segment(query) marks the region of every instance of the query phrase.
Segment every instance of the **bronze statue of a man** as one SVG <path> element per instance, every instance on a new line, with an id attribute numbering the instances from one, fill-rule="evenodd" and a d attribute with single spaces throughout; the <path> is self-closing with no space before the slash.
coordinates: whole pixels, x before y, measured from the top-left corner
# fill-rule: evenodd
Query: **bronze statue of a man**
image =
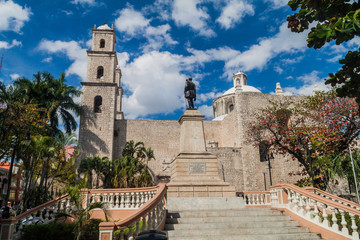
<path id="1" fill-rule="evenodd" d="M 188 109 L 195 109 L 194 106 L 194 101 L 196 101 L 196 87 L 194 83 L 192 81 L 192 77 L 189 77 L 186 81 L 185 85 L 184 94 L 188 104 Z"/>

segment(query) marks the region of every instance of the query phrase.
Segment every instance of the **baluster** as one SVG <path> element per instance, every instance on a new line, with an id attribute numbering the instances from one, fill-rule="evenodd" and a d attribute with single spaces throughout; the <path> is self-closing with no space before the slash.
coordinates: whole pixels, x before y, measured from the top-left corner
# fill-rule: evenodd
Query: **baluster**
<path id="1" fill-rule="evenodd" d="M 311 209 L 310 204 L 310 198 L 306 197 L 305 198 L 305 206 L 306 204 L 304 211 L 304 216 L 308 218 L 309 219 L 311 219 L 310 213 Z"/>
<path id="2" fill-rule="evenodd" d="M 44 211 L 46 209 L 43 209 L 38 211 L 39 215 L 39 220 L 38 220 L 40 223 L 45 222 L 43 217 Z"/>
<path id="3" fill-rule="evenodd" d="M 251 194 L 251 202 L 250 200 L 251 204 L 251 205 L 255 205 L 255 201 L 254 194 Z"/>
<path id="4" fill-rule="evenodd" d="M 291 210 L 292 208 L 292 203 L 291 198 L 292 200 L 291 195 L 292 195 L 290 190 L 288 189 L 284 189 L 287 191 L 287 195 L 288 205 Z"/>
<path id="5" fill-rule="evenodd" d="M 128 240 L 133 240 L 134 238 L 133 237 L 134 233 L 133 228 L 134 227 L 136 223 L 134 223 L 129 226 L 129 231 Z"/>
<path id="6" fill-rule="evenodd" d="M 92 194 L 92 196 L 91 203 L 95 203 L 95 198 L 96 194 Z"/>
<path id="7" fill-rule="evenodd" d="M 109 194 L 105 193 L 103 195 L 102 201 L 105 207 L 108 208 L 108 195 Z M 99 198 L 100 200 L 102 199 L 100 198 Z"/>
<path id="8" fill-rule="evenodd" d="M 144 192 L 140 192 L 140 208 L 144 203 L 145 201 Z"/>
<path id="9" fill-rule="evenodd" d="M 141 217 L 140 217 L 142 224 L 141 229 L 140 227 L 140 232 L 142 232 L 146 230 L 146 214 L 144 215 Z"/>
<path id="10" fill-rule="evenodd" d="M 123 208 L 121 209 L 125 208 L 125 204 L 124 195 L 126 194 L 122 193 L 121 194 L 121 207 L 119 208 Z"/>
<path id="11" fill-rule="evenodd" d="M 32 216 L 32 220 L 30 224 L 35 224 L 35 221 L 36 215 L 37 214 L 33 213 L 30 215 Z"/>
<path id="12" fill-rule="evenodd" d="M 133 192 L 131 192 L 130 205 L 131 208 L 135 208 L 136 206 L 136 202 L 134 201 L 136 201 L 135 197 L 135 193 Z"/>
<path id="13" fill-rule="evenodd" d="M 147 215 L 147 226 L 148 224 L 147 229 L 151 230 L 149 229 L 152 229 L 152 218 L 151 214 L 152 214 L 150 210 Z"/>
<path id="14" fill-rule="evenodd" d="M 126 208 L 130 208 L 131 204 L 130 206 L 130 193 L 128 192 L 126 193 L 125 194 L 125 206 Z"/>
<path id="15" fill-rule="evenodd" d="M 347 229 L 346 224 L 347 224 L 345 220 L 345 215 L 344 211 L 339 209 L 341 216 L 342 222 L 341 220 L 342 229 L 342 233 L 347 234 L 349 234 L 349 229 Z"/>
<path id="16" fill-rule="evenodd" d="M 120 229 L 120 235 L 119 233 L 120 240 L 124 240 L 124 229 Z"/>
<path id="17" fill-rule="evenodd" d="M 297 201 L 295 192 L 293 190 L 289 190 L 291 191 L 291 209 L 295 211 L 297 206 L 296 205 Z"/>
<path id="18" fill-rule="evenodd" d="M 313 213 L 314 217 L 313 215 L 314 220 L 316 223 L 320 223 L 320 220 L 318 206 L 318 202 L 316 200 L 312 200 L 314 201 L 314 209 Z"/>
<path id="19" fill-rule="evenodd" d="M 70 200 L 68 197 L 66 200 L 66 209 L 69 209 L 70 207 Z"/>
<path id="20" fill-rule="evenodd" d="M 359 239 L 359 234 L 357 230 L 358 230 L 358 228 L 355 221 L 355 215 L 351 213 L 349 213 L 349 214 L 351 218 L 351 228 L 353 231 L 352 233 L 353 239 Z"/>
<path id="21" fill-rule="evenodd" d="M 135 225 L 136 223 L 135 236 L 137 236 L 140 232 L 140 219 L 141 218 L 137 219 Z"/>
<path id="22" fill-rule="evenodd" d="M 333 223 L 333 225 L 331 226 L 336 232 L 339 231 L 339 225 L 337 224 L 337 220 L 338 221 L 336 216 L 337 210 L 335 207 L 331 207 L 330 209 L 332 213 L 332 219 L 331 219 Z"/>
<path id="23" fill-rule="evenodd" d="M 140 199 L 140 193 L 138 192 L 136 192 L 136 208 L 140 208 L 141 204 Z"/>
<path id="24" fill-rule="evenodd" d="M 144 192 L 145 198 L 144 205 L 149 199 L 149 192 Z"/>
<path id="25" fill-rule="evenodd" d="M 295 194 L 297 195 L 297 207 L 296 212 L 299 214 L 297 215 L 301 215 L 303 208 L 303 204 L 301 195 L 299 193 Z"/>
<path id="26" fill-rule="evenodd" d="M 114 208 L 114 193 L 109 193 L 109 200 L 110 208 Z"/>
<path id="27" fill-rule="evenodd" d="M 120 208 L 119 195 L 119 193 L 115 193 L 115 208 Z"/>
<path id="28" fill-rule="evenodd" d="M 255 205 L 259 205 L 259 194 L 255 194 Z"/>
<path id="29" fill-rule="evenodd" d="M 327 227 L 331 226 L 330 225 L 330 224 L 327 217 L 328 217 L 327 210 L 327 205 L 325 204 L 321 204 L 323 211 L 323 217 L 324 219 L 322 223 L 324 225 Z"/>

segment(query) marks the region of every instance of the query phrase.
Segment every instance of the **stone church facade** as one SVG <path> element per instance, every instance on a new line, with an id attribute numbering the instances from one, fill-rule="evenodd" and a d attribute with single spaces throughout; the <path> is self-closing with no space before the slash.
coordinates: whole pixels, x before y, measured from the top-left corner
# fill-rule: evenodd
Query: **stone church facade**
<path id="1" fill-rule="evenodd" d="M 80 119 L 79 143 L 83 157 L 94 156 L 107 156 L 112 160 L 121 157 L 121 152 L 126 142 L 131 140 L 144 142 L 146 147 L 150 147 L 154 150 L 155 160 L 149 161 L 149 166 L 156 175 L 158 181 L 169 181 L 170 175 L 170 167 L 175 158 L 179 154 L 180 132 L 180 123 L 175 120 L 126 120 L 122 111 L 122 102 L 121 71 L 118 65 L 115 49 L 116 39 L 114 29 L 105 24 L 92 30 L 93 34 L 91 50 L 87 51 L 88 61 L 87 80 L 82 83 L 82 104 L 84 111 Z M 269 175 L 268 162 L 261 162 L 259 148 L 248 142 L 246 134 L 249 125 L 254 119 L 253 114 L 259 109 L 267 105 L 269 100 L 274 100 L 284 98 L 295 98 L 291 96 L 283 96 L 281 87 L 278 83 L 274 94 L 263 94 L 257 89 L 247 84 L 247 75 L 240 71 L 233 75 L 233 87 L 212 102 L 214 117 L 213 121 L 204 121 L 204 127 L 206 150 L 218 157 L 220 178 L 234 186 L 237 191 L 248 191 L 263 190 L 269 187 Z M 271 162 L 271 172 L 273 184 L 282 181 L 293 183 L 299 178 L 295 176 L 289 176 L 289 172 L 294 172 L 300 169 L 297 162 L 283 156 L 275 155 Z"/>

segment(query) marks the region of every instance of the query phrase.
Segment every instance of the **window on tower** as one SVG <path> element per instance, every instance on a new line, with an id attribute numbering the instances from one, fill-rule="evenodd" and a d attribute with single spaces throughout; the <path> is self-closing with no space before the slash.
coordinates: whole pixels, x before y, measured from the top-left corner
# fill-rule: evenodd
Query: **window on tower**
<path id="1" fill-rule="evenodd" d="M 97 113 L 101 113 L 102 101 L 102 97 L 100 96 L 96 96 L 94 99 L 94 112 Z"/>
<path id="2" fill-rule="evenodd" d="M 106 40 L 102 39 L 100 41 L 100 48 L 105 48 L 105 41 Z"/>
<path id="3" fill-rule="evenodd" d="M 97 70 L 97 78 L 102 80 L 103 79 L 104 69 L 102 66 L 99 66 Z"/>
<path id="4" fill-rule="evenodd" d="M 231 104 L 229 106 L 229 112 L 232 112 L 234 108 L 234 106 L 235 105 Z"/>

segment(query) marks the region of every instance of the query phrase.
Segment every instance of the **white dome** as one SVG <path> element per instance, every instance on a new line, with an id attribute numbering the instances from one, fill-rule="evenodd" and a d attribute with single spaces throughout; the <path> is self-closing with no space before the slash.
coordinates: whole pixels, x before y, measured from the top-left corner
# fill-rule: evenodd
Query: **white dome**
<path id="1" fill-rule="evenodd" d="M 245 85 L 241 87 L 242 91 L 245 92 L 260 92 L 261 94 L 261 91 L 256 88 L 252 86 L 246 85 Z M 226 95 L 235 93 L 235 87 L 234 87 L 232 88 L 231 88 L 224 93 L 223 95 Z"/>

